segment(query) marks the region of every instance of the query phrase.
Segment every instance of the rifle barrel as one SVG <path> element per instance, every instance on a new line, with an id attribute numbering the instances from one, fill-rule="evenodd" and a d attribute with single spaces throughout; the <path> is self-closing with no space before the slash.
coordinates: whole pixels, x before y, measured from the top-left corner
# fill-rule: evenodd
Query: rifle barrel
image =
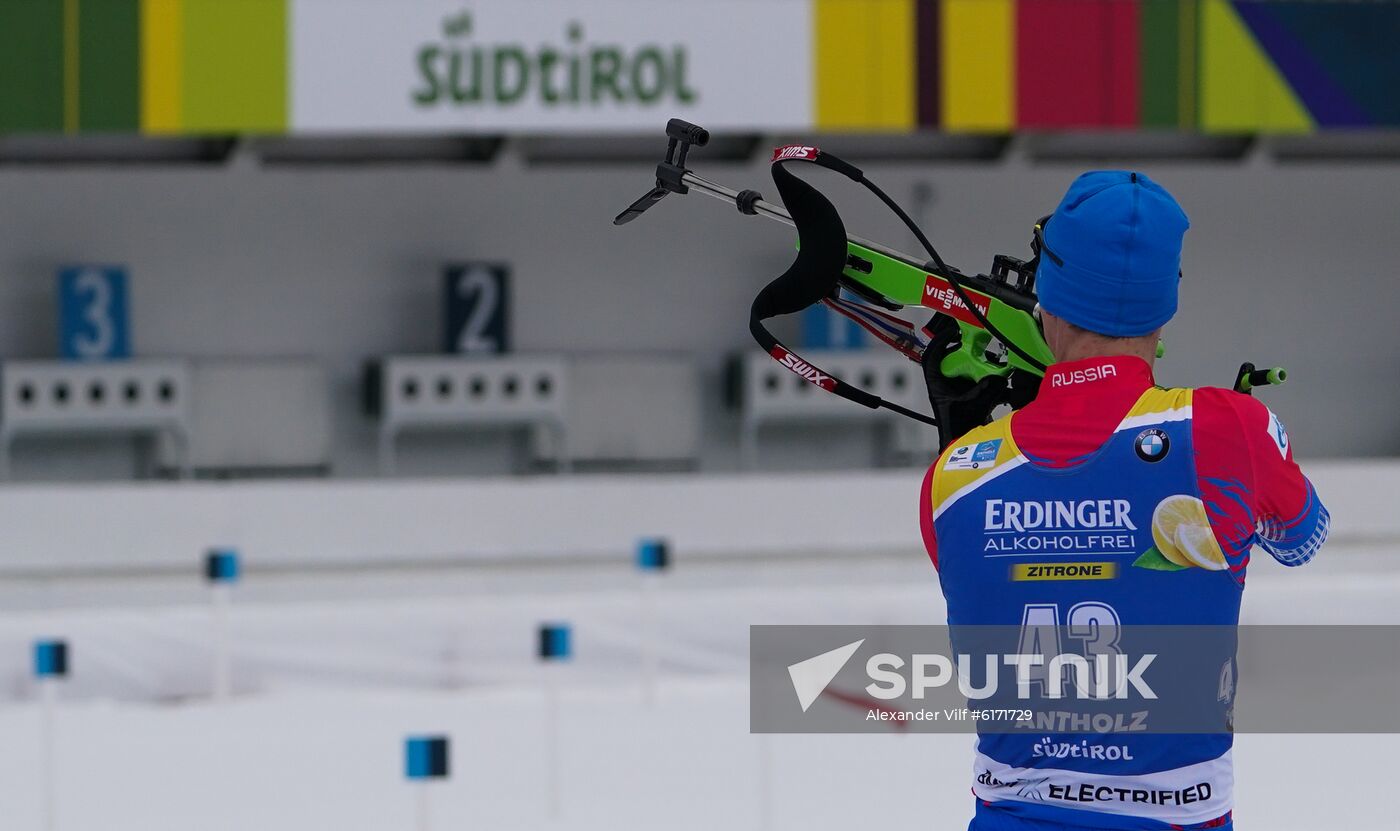
<path id="1" fill-rule="evenodd" d="M 682 183 L 696 191 L 733 205 L 737 206 L 740 192 L 727 187 L 687 171 L 682 178 Z M 924 261 L 907 254 L 855 235 L 848 235 L 849 242 L 883 255 L 893 258 L 918 269 L 928 269 Z M 795 223 L 786 209 L 762 199 L 758 199 L 753 204 L 754 211 L 758 214 L 790 226 L 795 227 Z"/>

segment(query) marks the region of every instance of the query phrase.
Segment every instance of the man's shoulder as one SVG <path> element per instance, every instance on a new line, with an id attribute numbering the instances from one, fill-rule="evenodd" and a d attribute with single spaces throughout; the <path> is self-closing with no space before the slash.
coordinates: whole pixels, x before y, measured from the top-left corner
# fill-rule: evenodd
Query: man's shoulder
<path id="1" fill-rule="evenodd" d="M 972 487 L 997 473 L 1024 460 L 1012 436 L 1010 425 L 1011 416 L 1007 415 L 992 422 L 974 429 L 958 439 L 940 455 L 933 467 L 931 493 L 935 508 L 951 496 Z"/>
<path id="2" fill-rule="evenodd" d="M 1198 445 L 1207 446 L 1218 453 L 1234 457 L 1236 451 L 1245 451 L 1257 461 L 1260 457 L 1289 459 L 1291 454 L 1288 434 L 1278 415 L 1262 402 L 1248 395 L 1220 388 L 1202 388 L 1197 390 L 1194 423 L 1194 430 Z"/>
<path id="3" fill-rule="evenodd" d="M 1147 390 L 1130 411 L 1129 416 L 1136 416 L 1170 412 L 1193 416 L 1200 411 L 1237 413 L 1240 417 L 1258 416 L 1266 419 L 1268 408 L 1260 401 L 1247 394 L 1219 387 L 1153 387 Z"/>
<path id="4" fill-rule="evenodd" d="M 1193 417 L 1197 390 L 1190 388 L 1167 388 L 1153 386 L 1144 391 L 1125 416 L 1125 422 L 1130 423 L 1140 422 L 1145 423 L 1155 420 L 1175 421 L 1180 420 L 1187 420 Z"/>
<path id="5" fill-rule="evenodd" d="M 1203 410 L 1214 410 L 1231 412 L 1244 420 L 1253 417 L 1266 418 L 1269 408 L 1259 400 L 1247 394 L 1217 387 L 1202 387 L 1194 390 L 1197 407 Z"/>

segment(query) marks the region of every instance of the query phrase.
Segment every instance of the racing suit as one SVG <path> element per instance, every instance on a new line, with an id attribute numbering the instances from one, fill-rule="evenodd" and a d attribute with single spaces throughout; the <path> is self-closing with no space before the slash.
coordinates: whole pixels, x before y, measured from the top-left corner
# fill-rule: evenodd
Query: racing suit
<path id="1" fill-rule="evenodd" d="M 1286 566 L 1300 566 L 1311 559 L 1327 536 L 1329 515 L 1295 463 L 1285 427 L 1267 407 L 1247 396 L 1221 389 L 1164 389 L 1155 387 L 1150 366 L 1137 357 L 1115 355 L 1050 366 L 1034 403 L 968 434 L 942 453 L 924 479 L 920 526 L 947 602 L 949 625 L 1021 625 L 1032 608 L 1068 625 L 1087 611 L 1115 624 L 1236 626 L 1252 546 L 1257 544 Z M 1231 828 L 1233 774 L 1229 733 L 1139 736 L 1020 733 L 978 735 L 973 788 L 977 806 L 972 831 L 1090 828 L 1118 829 Z M 1045 752 L 1061 744 L 1087 748 L 1072 755 Z M 1087 752 L 1088 745 L 1108 743 L 1107 752 Z"/>

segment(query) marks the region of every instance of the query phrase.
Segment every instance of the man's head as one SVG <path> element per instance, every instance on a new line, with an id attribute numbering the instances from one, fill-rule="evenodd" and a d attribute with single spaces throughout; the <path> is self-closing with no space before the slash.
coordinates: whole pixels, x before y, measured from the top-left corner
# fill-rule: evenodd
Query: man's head
<path id="1" fill-rule="evenodd" d="M 1102 354 L 1154 354 L 1158 331 L 1176 312 L 1182 240 L 1190 222 L 1171 194 L 1143 174 L 1124 171 L 1096 171 L 1079 175 L 1041 230 L 1042 247 L 1036 285 L 1045 322 L 1047 341 L 1057 360 L 1070 360 Z"/>

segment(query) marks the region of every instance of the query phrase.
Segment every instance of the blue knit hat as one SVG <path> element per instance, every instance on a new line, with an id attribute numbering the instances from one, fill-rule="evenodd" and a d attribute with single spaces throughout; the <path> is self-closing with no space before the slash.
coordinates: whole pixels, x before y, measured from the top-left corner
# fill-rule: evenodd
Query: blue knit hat
<path id="1" fill-rule="evenodd" d="M 1043 226 L 1041 257 L 1035 284 L 1042 309 L 1086 330 L 1109 336 L 1132 337 L 1149 334 L 1164 325 L 1176 312 L 1182 241 L 1190 222 L 1171 194 L 1144 174 L 1125 171 L 1097 171 L 1081 174 L 1072 184 L 1053 215 Z"/>

